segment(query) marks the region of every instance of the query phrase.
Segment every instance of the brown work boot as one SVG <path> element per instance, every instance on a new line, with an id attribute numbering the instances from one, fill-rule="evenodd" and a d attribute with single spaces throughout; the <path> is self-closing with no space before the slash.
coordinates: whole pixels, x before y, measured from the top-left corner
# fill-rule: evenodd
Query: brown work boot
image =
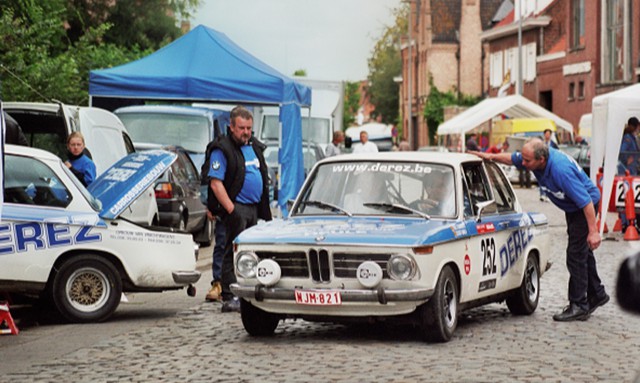
<path id="1" fill-rule="evenodd" d="M 222 290 L 221 283 L 218 281 L 214 281 L 216 282 L 213 282 L 211 287 L 205 298 L 206 301 L 220 301 L 221 299 L 221 294 Z"/>

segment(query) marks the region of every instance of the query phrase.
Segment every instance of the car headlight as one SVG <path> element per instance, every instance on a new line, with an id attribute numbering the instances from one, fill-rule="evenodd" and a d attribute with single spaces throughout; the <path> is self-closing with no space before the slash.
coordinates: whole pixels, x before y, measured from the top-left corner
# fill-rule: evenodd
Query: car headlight
<path id="1" fill-rule="evenodd" d="M 257 255 L 253 252 L 246 251 L 238 254 L 236 258 L 236 270 L 238 274 L 244 278 L 256 278 L 256 267 L 258 263 L 258 259 Z"/>
<path id="2" fill-rule="evenodd" d="M 409 280 L 413 278 L 416 274 L 417 267 L 415 262 L 413 258 L 407 255 L 401 254 L 393 254 L 389 259 L 387 263 L 387 271 L 389 275 L 392 279 L 401 280 Z"/>

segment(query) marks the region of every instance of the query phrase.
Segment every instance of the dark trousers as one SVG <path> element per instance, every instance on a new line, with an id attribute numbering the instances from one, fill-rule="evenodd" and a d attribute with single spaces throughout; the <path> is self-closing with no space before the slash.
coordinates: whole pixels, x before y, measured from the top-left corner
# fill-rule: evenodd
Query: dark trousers
<path id="1" fill-rule="evenodd" d="M 239 203 L 235 203 L 234 213 L 224 218 L 226 234 L 226 239 L 225 250 L 222 262 L 222 300 L 226 301 L 232 298 L 233 294 L 230 289 L 230 284 L 235 283 L 236 279 L 234 268 L 233 241 L 241 232 L 257 223 L 258 217 L 257 205 L 246 205 Z"/>
<path id="2" fill-rule="evenodd" d="M 565 213 L 566 217 L 568 238 L 568 243 L 566 255 L 566 263 L 570 276 L 568 294 L 569 301 L 576 304 L 584 309 L 588 309 L 588 299 L 602 296 L 605 292 L 597 271 L 596 262 L 593 252 L 589 247 L 587 242 L 588 232 L 588 227 L 586 218 L 583 211 L 581 210 L 571 213 Z"/>
<path id="3" fill-rule="evenodd" d="M 226 242 L 226 234 L 225 225 L 220 218 L 216 218 L 214 234 L 215 234 L 215 241 L 213 253 L 212 270 L 213 282 L 221 281 L 222 267 L 222 262 L 224 254 Z"/>

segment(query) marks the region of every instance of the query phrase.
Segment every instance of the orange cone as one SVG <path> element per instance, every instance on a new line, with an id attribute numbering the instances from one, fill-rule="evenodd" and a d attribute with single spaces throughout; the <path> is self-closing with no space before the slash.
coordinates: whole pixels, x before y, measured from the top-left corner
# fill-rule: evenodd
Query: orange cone
<path id="1" fill-rule="evenodd" d="M 8 304 L 4 303 L 0 305 L 0 335 L 10 334 L 12 335 L 16 335 L 20 332 L 16 326 L 10 313 Z"/>
<path id="2" fill-rule="evenodd" d="M 619 216 L 615 223 L 613 228 L 613 232 L 621 232 L 622 230 L 622 225 L 620 217 Z"/>

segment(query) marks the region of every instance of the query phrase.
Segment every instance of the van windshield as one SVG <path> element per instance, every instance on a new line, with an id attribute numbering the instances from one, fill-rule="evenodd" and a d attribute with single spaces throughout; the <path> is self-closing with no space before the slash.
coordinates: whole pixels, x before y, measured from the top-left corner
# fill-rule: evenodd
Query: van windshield
<path id="1" fill-rule="evenodd" d="M 190 152 L 200 153 L 204 153 L 206 146 L 211 140 L 210 135 L 209 121 L 205 116 L 185 115 L 179 115 L 163 113 L 124 113 L 117 115 L 121 120 L 127 129 L 132 139 L 136 143 L 151 143 L 165 145 L 180 145 Z"/>
<path id="2" fill-rule="evenodd" d="M 309 124 L 309 118 L 304 116 L 302 118 L 302 140 L 305 141 L 323 144 L 328 144 L 332 140 L 330 128 L 330 120 L 325 118 L 311 117 L 311 124 Z M 269 140 L 278 140 L 279 136 L 279 115 L 266 115 L 263 120 L 263 126 L 261 131 L 260 140 L 264 141 Z"/>

